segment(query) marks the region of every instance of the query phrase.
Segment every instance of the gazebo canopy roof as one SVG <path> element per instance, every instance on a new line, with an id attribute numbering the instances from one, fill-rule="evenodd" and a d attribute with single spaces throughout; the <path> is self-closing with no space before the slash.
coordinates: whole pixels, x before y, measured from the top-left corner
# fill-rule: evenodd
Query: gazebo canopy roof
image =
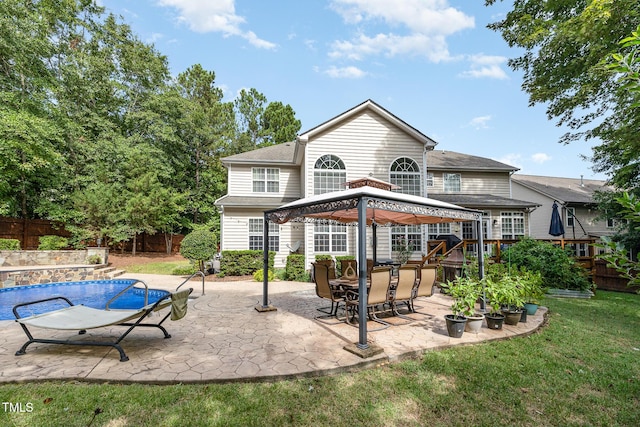
<path id="1" fill-rule="evenodd" d="M 367 225 L 374 223 L 378 225 L 405 225 L 428 224 L 480 220 L 483 212 L 461 207 L 453 204 L 424 197 L 398 193 L 367 185 L 312 196 L 288 203 L 276 209 L 265 211 L 266 218 L 271 222 L 282 224 L 290 221 L 319 220 L 335 221 L 343 223 L 358 222 L 358 214 L 357 207 L 359 200 L 366 199 L 367 206 L 366 211 Z"/>

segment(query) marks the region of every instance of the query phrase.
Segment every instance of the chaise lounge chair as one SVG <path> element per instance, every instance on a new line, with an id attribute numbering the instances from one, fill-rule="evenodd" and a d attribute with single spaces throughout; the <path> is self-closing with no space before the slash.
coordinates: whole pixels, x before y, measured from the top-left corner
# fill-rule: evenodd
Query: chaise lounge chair
<path id="1" fill-rule="evenodd" d="M 109 310 L 96 309 L 82 305 L 75 305 L 68 299 L 64 297 L 55 297 L 19 304 L 12 309 L 17 321 L 29 339 L 16 353 L 17 356 L 26 354 L 26 348 L 33 343 L 59 344 L 85 346 L 110 346 L 119 351 L 121 363 L 129 360 L 119 343 L 136 327 L 155 327 L 160 329 L 164 334 L 165 339 L 172 337 L 161 324 L 171 316 L 171 320 L 178 320 L 186 315 L 188 297 L 194 289 L 190 288 L 166 295 L 154 303 L 145 306 L 139 309 Z M 127 330 L 113 342 L 82 340 L 65 340 L 34 338 L 28 327 L 32 327 L 62 330 L 78 330 L 80 334 L 84 334 L 89 329 L 111 326 L 112 325 L 127 326 Z M 60 300 L 63 305 L 65 301 L 69 306 L 57 310 L 25 317 L 20 317 L 18 308 L 55 300 Z M 141 323 L 151 314 L 171 305 L 171 310 L 157 323 Z"/>

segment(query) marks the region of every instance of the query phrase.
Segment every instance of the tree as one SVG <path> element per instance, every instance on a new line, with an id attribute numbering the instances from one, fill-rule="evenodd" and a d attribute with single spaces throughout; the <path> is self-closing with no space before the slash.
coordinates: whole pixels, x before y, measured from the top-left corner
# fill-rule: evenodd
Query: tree
<path id="1" fill-rule="evenodd" d="M 515 0 L 512 9 L 503 20 L 489 25 L 491 29 L 500 32 L 509 46 L 525 49 L 522 55 L 509 61 L 511 68 L 524 72 L 522 87 L 529 95 L 530 104 L 546 103 L 549 120 L 557 120 L 558 125 L 567 125 L 571 131 L 560 139 L 565 143 L 581 139 L 599 139 L 603 142 L 599 147 L 604 154 L 611 142 L 611 130 L 619 119 L 620 107 L 628 102 L 625 96 L 621 98 L 617 80 L 602 64 L 604 60 L 617 51 L 619 41 L 628 36 L 635 27 L 640 17 L 640 8 L 637 0 L 575 0 L 555 1 L 533 0 Z M 614 165 L 596 156 L 595 170 L 612 174 L 616 173 Z M 495 0 L 486 0 L 487 5 L 495 4 Z"/>
<path id="2" fill-rule="evenodd" d="M 248 91 L 243 89 L 234 102 L 238 130 L 234 143 L 227 154 L 236 154 L 266 146 L 293 141 L 301 127 L 301 122 L 295 118 L 295 113 L 290 105 L 284 105 L 280 102 L 272 102 L 268 104 L 265 95 L 252 88 Z"/>
<path id="3" fill-rule="evenodd" d="M 192 224 L 205 224 L 218 214 L 213 202 L 224 194 L 226 182 L 226 173 L 220 162 L 219 158 L 232 138 L 234 126 L 234 118 L 231 104 L 222 102 L 223 94 L 220 88 L 215 87 L 215 72 L 204 70 L 200 65 L 194 65 L 178 76 L 175 88 L 186 101 L 184 114 L 179 125 L 179 141 L 181 145 L 173 152 L 177 156 L 176 173 L 182 180 L 175 183 L 178 189 L 187 195 Z"/>

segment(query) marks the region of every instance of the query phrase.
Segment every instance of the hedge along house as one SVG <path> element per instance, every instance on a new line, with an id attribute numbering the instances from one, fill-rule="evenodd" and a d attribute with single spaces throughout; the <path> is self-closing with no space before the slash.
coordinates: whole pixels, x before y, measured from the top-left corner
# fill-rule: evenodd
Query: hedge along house
<path id="1" fill-rule="evenodd" d="M 383 350 L 367 343 L 367 311 L 366 307 L 367 279 L 367 246 L 377 247 L 374 230 L 379 226 L 409 226 L 458 222 L 474 222 L 479 236 L 479 260 L 480 278 L 483 274 L 482 233 L 482 212 L 469 209 L 424 197 L 398 193 L 390 191 L 391 185 L 384 189 L 385 184 L 378 180 L 364 178 L 347 183 L 347 190 L 325 193 L 298 200 L 264 212 L 264 228 L 265 232 L 263 237 L 264 271 L 269 270 L 268 248 L 270 224 L 281 224 L 296 222 L 331 225 L 338 224 L 357 224 L 357 252 L 359 300 L 358 314 L 359 318 L 359 341 L 344 348 L 362 357 L 369 357 L 379 353 Z M 259 312 L 276 310 L 269 302 L 268 291 L 268 275 L 264 274 L 262 305 L 255 307 Z"/>

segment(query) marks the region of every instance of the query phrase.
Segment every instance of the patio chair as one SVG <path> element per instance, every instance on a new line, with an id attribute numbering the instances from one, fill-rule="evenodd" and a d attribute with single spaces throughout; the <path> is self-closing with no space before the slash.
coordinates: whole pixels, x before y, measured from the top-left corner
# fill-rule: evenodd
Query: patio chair
<path id="1" fill-rule="evenodd" d="M 188 297 L 194 289 L 191 288 L 168 294 L 152 304 L 147 305 L 139 309 L 98 309 L 80 305 L 75 305 L 67 298 L 58 296 L 19 304 L 12 309 L 17 321 L 29 339 L 15 354 L 17 356 L 24 355 L 28 346 L 33 343 L 58 344 L 85 346 L 110 346 L 119 351 L 121 363 L 129 360 L 119 343 L 136 327 L 157 327 L 163 332 L 165 338 L 172 337 L 161 324 L 171 316 L 171 320 L 178 320 L 186 315 Z M 81 335 L 86 333 L 86 329 L 91 329 L 111 326 L 114 325 L 129 327 L 115 341 L 67 340 L 34 338 L 28 327 L 64 330 L 78 330 Z M 22 318 L 19 313 L 21 307 L 31 306 L 42 303 L 60 300 L 61 304 L 69 304 L 63 308 Z M 157 323 L 141 323 L 152 314 L 171 305 L 171 310 Z"/>
<path id="2" fill-rule="evenodd" d="M 411 305 L 413 298 L 414 298 L 416 285 L 418 283 L 417 278 L 417 274 L 418 266 L 414 264 L 406 264 L 399 267 L 398 278 L 398 282 L 395 290 L 391 292 L 391 299 L 390 297 L 392 311 L 394 315 L 410 320 L 415 320 L 398 312 L 397 303 L 402 302 L 406 303 L 410 312 L 412 312 Z"/>
<path id="3" fill-rule="evenodd" d="M 331 302 L 331 306 L 318 308 L 317 310 L 325 314 L 323 315 L 316 316 L 315 319 L 323 323 L 331 324 L 335 322 L 328 322 L 324 319 L 335 317 L 337 320 L 337 314 L 340 303 L 344 301 L 344 291 L 340 286 L 332 284 L 330 281 L 330 269 L 326 264 L 320 263 L 312 263 L 316 293 L 318 297 L 330 300 Z"/>
<path id="4" fill-rule="evenodd" d="M 433 289 L 437 276 L 437 265 L 433 264 L 426 264 L 422 266 L 420 274 L 420 279 L 417 283 L 413 291 L 414 295 L 411 301 L 411 311 L 417 313 L 430 315 L 430 314 L 417 311 L 414 303 L 416 298 L 421 297 L 431 297 L 433 293 Z"/>
<path id="5" fill-rule="evenodd" d="M 389 299 L 391 282 L 391 267 L 375 267 L 371 273 L 371 282 L 367 294 L 367 300 L 366 305 L 369 319 L 384 326 L 376 329 L 372 329 L 369 331 L 376 331 L 388 328 L 391 324 L 378 318 L 376 314 L 377 306 L 390 303 Z M 346 295 L 347 323 L 353 326 L 357 326 L 350 322 L 349 311 L 355 316 L 359 303 L 359 292 L 352 290 L 347 290 Z"/>

